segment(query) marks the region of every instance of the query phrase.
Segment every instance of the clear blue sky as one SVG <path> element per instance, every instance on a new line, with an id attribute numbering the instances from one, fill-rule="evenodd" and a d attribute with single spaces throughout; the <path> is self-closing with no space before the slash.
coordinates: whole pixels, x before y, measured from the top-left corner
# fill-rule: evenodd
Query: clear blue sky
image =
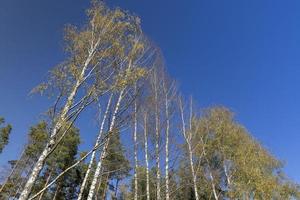
<path id="1" fill-rule="evenodd" d="M 293 179 L 300 183 L 300 173 L 299 169 L 300 161 L 300 133 L 300 1 L 296 0 L 283 1 L 275 0 L 192 0 L 188 1 L 170 0 L 106 0 L 109 5 L 128 9 L 141 17 L 144 30 L 163 50 L 169 72 L 181 83 L 181 90 L 186 94 L 193 94 L 200 106 L 217 105 L 221 104 L 227 106 L 236 112 L 238 120 L 278 158 L 286 162 L 285 172 Z M 44 98 L 36 97 L 32 98 L 28 97 L 28 93 L 33 87 L 44 79 L 48 70 L 63 59 L 64 55 L 62 51 L 62 30 L 65 23 L 80 24 L 84 21 L 84 11 L 89 5 L 88 0 L 0 0 L 0 115 L 4 116 L 14 127 L 10 144 L 0 157 L 0 165 L 11 159 L 15 159 L 26 140 L 26 134 L 29 126 L 37 122 L 42 112 L 50 105 Z M 93 131 L 95 124 L 89 120 L 85 125 L 84 130 Z"/>

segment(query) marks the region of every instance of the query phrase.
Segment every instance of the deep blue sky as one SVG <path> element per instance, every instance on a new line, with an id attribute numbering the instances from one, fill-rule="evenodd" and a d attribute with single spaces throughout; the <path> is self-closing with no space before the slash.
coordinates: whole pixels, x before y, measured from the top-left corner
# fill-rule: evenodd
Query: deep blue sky
<path id="1" fill-rule="evenodd" d="M 185 94 L 193 94 L 200 106 L 217 105 L 221 104 L 227 106 L 236 112 L 238 120 L 278 158 L 286 162 L 285 172 L 293 179 L 300 183 L 300 158 L 299 154 L 300 150 L 300 44 L 300 1 L 296 0 L 283 1 L 275 0 L 192 0 L 188 1 L 170 0 L 106 0 L 109 5 L 128 9 L 141 17 L 144 30 L 161 48 L 164 54 L 168 69 L 172 76 L 180 81 L 181 89 Z M 49 69 L 63 59 L 64 55 L 62 49 L 62 29 L 66 23 L 79 24 L 83 23 L 85 10 L 89 4 L 88 0 L 0 0 L 0 116 L 4 116 L 14 127 L 10 144 L 0 157 L 0 165 L 11 159 L 15 159 L 26 140 L 26 134 L 29 126 L 37 122 L 41 114 L 49 105 L 45 98 L 36 97 L 32 98 L 28 97 L 28 91 L 44 79 Z M 94 123 L 90 121 L 85 125 L 85 130 L 94 131 Z"/>

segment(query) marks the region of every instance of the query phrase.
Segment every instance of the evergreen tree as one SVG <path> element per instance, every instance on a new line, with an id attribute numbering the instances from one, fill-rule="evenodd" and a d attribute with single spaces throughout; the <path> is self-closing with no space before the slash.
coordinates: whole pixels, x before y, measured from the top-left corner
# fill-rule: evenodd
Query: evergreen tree
<path id="1" fill-rule="evenodd" d="M 29 174 L 40 153 L 44 146 L 45 142 L 47 138 L 47 126 L 46 122 L 42 121 L 36 125 L 31 127 L 28 134 L 28 142 L 23 151 L 19 159 L 10 161 L 8 162 L 11 166 L 11 172 L 8 176 L 3 186 L 1 194 L 6 193 L 10 197 L 18 197 L 21 190 L 27 180 Z"/>
<path id="2" fill-rule="evenodd" d="M 43 121 L 30 128 L 30 131 L 28 135 L 29 139 L 28 143 L 23 152 L 22 157 L 18 160 L 10 161 L 12 171 L 5 184 L 4 190 L 1 194 L 5 194 L 9 197 L 18 197 L 27 180 L 28 176 L 45 145 L 49 136 L 47 122 Z M 68 132 L 66 136 L 47 160 L 46 164 L 33 189 L 33 194 L 43 188 L 46 183 L 48 183 L 58 174 L 76 161 L 76 157 L 80 141 L 79 134 L 79 130 L 74 127 L 72 127 Z M 42 199 L 52 199 L 56 192 L 57 197 L 63 199 L 74 199 L 76 196 L 76 189 L 79 183 L 79 176 L 75 168 L 68 173 L 50 190 L 44 193 L 39 197 Z"/>
<path id="3" fill-rule="evenodd" d="M 147 199 L 146 192 L 146 185 L 147 187 L 146 178 L 146 168 L 141 166 L 137 169 L 138 179 L 138 199 L 141 200 L 145 200 Z M 151 172 L 149 173 L 150 191 L 150 198 L 151 200 L 155 200 L 156 198 L 156 192 L 155 188 L 156 184 L 155 174 L 156 170 L 154 168 L 148 172 Z M 132 188 L 134 188 L 134 182 L 132 179 Z"/>
<path id="4" fill-rule="evenodd" d="M 5 120 L 4 118 L 0 116 L 0 154 L 1 154 L 4 148 L 8 143 L 9 142 L 9 138 L 12 128 L 13 127 L 9 124 L 5 125 Z"/>
<path id="5" fill-rule="evenodd" d="M 54 151 L 48 158 L 45 165 L 42 173 L 39 177 L 38 180 L 33 189 L 33 195 L 37 192 L 50 182 L 51 180 L 71 165 L 76 162 L 76 156 L 78 152 L 78 146 L 80 142 L 79 130 L 73 126 L 68 132 L 61 142 Z M 56 182 L 55 186 L 43 193 L 38 197 L 41 199 L 51 199 L 55 196 L 57 200 L 64 199 L 75 199 L 77 194 L 77 188 L 79 185 L 80 178 L 80 174 L 78 174 L 78 169 L 73 169 L 67 173 Z M 45 138 L 44 145 L 47 140 Z"/>
<path id="6" fill-rule="evenodd" d="M 103 172 L 107 174 L 107 182 L 104 182 L 102 189 L 104 193 L 106 193 L 108 188 L 111 192 L 111 195 L 115 198 L 116 198 L 118 194 L 119 184 L 120 181 L 128 176 L 129 176 L 129 172 L 131 169 L 129 160 L 125 157 L 125 149 L 121 142 L 120 137 L 120 132 L 117 130 L 115 130 L 110 139 L 110 144 L 108 148 L 108 153 L 104 160 L 103 165 L 104 163 L 104 170 Z M 105 174 L 104 177 L 102 178 L 105 178 Z"/>

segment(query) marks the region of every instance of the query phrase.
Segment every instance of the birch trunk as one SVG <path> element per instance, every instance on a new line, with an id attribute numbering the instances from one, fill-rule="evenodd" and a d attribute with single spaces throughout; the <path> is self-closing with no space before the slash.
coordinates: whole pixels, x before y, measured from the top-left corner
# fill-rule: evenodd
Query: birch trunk
<path id="1" fill-rule="evenodd" d="M 105 112 L 102 120 L 100 130 L 97 139 L 95 143 L 94 148 L 95 149 L 92 154 L 91 157 L 84 179 L 81 186 L 79 195 L 78 196 L 78 200 L 81 200 L 88 178 L 92 168 L 92 165 L 95 159 L 96 151 L 95 146 L 96 148 L 99 144 L 101 139 L 101 137 L 103 133 L 104 127 L 111 103 L 112 98 L 112 94 L 109 99 L 106 107 L 106 111 Z"/>
<path id="2" fill-rule="evenodd" d="M 145 112 L 144 117 L 144 138 L 145 154 L 146 170 L 146 192 L 147 200 L 150 200 L 150 184 L 149 173 L 149 169 L 148 152 L 148 142 L 147 125 L 147 115 Z"/>
<path id="3" fill-rule="evenodd" d="M 80 74 L 71 92 L 68 97 L 63 109 L 50 135 L 50 139 L 39 158 L 35 165 L 29 178 L 19 198 L 19 200 L 24 200 L 28 199 L 29 195 L 36 180 L 39 174 L 43 167 L 46 157 L 47 159 L 48 153 L 52 150 L 52 146 L 55 145 L 55 137 L 59 131 L 62 125 L 65 120 L 70 109 L 73 104 L 75 97 L 85 75 L 87 68 L 89 64 L 92 59 L 95 50 L 98 45 L 98 43 L 93 47 L 92 47 L 85 62 Z"/>
<path id="4" fill-rule="evenodd" d="M 103 145 L 105 143 L 101 143 L 101 144 L 98 145 L 100 146 L 95 147 L 91 150 L 85 155 L 72 165 L 70 166 L 62 172 L 57 176 L 54 179 L 54 180 L 45 187 L 39 191 L 39 192 L 32 196 L 29 200 L 33 200 L 34 199 L 38 196 L 44 191 L 50 187 L 55 183 L 65 174 L 69 171 L 75 167 L 80 163 L 86 159 L 94 150 L 95 149 L 96 149 Z"/>
<path id="5" fill-rule="evenodd" d="M 93 197 L 95 192 L 95 188 L 97 183 L 98 178 L 100 174 L 101 169 L 103 160 L 106 156 L 108 146 L 109 144 L 110 138 L 109 135 L 106 141 L 102 150 L 102 155 L 101 153 L 100 159 L 97 165 L 96 169 L 89 192 L 87 200 L 92 200 Z M 111 134 L 115 125 L 116 118 L 123 98 L 123 94 L 125 89 L 122 89 L 119 95 L 113 115 L 112 120 L 110 125 L 108 134 Z"/>
<path id="6" fill-rule="evenodd" d="M 189 161 L 192 175 L 193 181 L 193 185 L 194 189 L 195 197 L 196 200 L 199 200 L 199 198 L 197 186 L 197 177 L 195 173 L 194 165 L 193 160 L 193 154 L 191 142 L 192 138 L 191 136 L 192 136 L 190 132 L 189 134 L 186 130 L 186 126 L 184 116 L 183 104 L 181 100 L 179 100 L 179 107 L 181 115 L 182 127 L 182 132 L 185 139 L 186 143 L 188 147 L 189 155 Z M 192 105 L 190 108 L 190 129 L 191 127 Z"/>
<path id="7" fill-rule="evenodd" d="M 98 177 L 99 177 L 102 166 L 103 159 L 105 158 L 107 153 L 107 149 L 109 145 L 110 140 L 110 136 L 108 135 L 103 148 L 102 151 L 99 162 L 98 162 L 94 176 L 92 182 L 89 192 L 87 200 L 92 200 L 93 197 L 95 192 L 95 187 L 97 183 Z M 124 97 L 123 95 L 125 91 L 126 87 L 124 87 L 120 92 L 112 118 L 112 120 L 109 129 L 108 134 L 111 134 L 115 125 L 116 118 L 119 111 L 121 105 L 121 101 L 122 101 Z M 128 65 L 128 69 L 130 69 L 132 66 L 132 61 L 130 60 Z"/>
<path id="8" fill-rule="evenodd" d="M 215 200 L 218 200 L 219 199 L 217 194 L 214 182 L 214 179 L 211 171 L 209 171 L 209 175 L 211 180 L 211 182 L 213 193 Z"/>
<path id="9" fill-rule="evenodd" d="M 161 200 L 161 196 L 160 179 L 161 179 L 160 174 L 160 161 L 159 148 L 160 130 L 159 116 L 159 112 L 158 103 L 159 105 L 158 98 L 158 89 L 157 76 L 157 72 L 154 72 L 154 82 L 155 108 L 155 133 L 156 139 L 155 144 L 156 162 L 156 188 L 157 200 Z"/>
<path id="10" fill-rule="evenodd" d="M 195 194 L 195 196 L 196 200 L 199 200 L 197 185 L 197 177 L 195 173 L 194 165 L 193 160 L 193 153 L 191 147 L 191 145 L 187 145 L 190 147 L 188 147 L 189 151 L 189 155 L 190 165 L 192 173 L 193 179 L 193 183 Z"/>
<path id="11" fill-rule="evenodd" d="M 166 124 L 166 137 L 165 151 L 166 156 L 165 159 L 165 175 L 166 193 L 166 200 L 168 200 L 170 199 L 169 188 L 169 135 L 170 127 L 169 110 L 169 103 L 167 91 L 165 89 L 165 106 Z"/>
<path id="12" fill-rule="evenodd" d="M 160 162 L 159 147 L 159 133 L 156 133 L 156 145 L 155 150 L 156 148 L 155 152 L 156 150 L 156 166 L 157 170 L 156 175 L 156 180 L 157 186 L 156 184 L 157 194 L 157 200 L 160 200 L 161 199 L 160 180 Z"/>
<path id="13" fill-rule="evenodd" d="M 227 167 L 225 163 L 223 164 L 224 172 L 226 177 L 228 190 L 230 190 L 231 183 L 230 176 L 229 176 Z"/>
<path id="14" fill-rule="evenodd" d="M 138 166 L 137 149 L 137 103 L 135 99 L 134 108 L 134 136 L 133 134 L 134 140 L 134 158 L 135 162 L 134 173 L 134 200 L 137 200 L 138 198 L 138 187 L 137 172 Z M 135 92 L 136 90 L 136 85 L 135 87 Z"/>

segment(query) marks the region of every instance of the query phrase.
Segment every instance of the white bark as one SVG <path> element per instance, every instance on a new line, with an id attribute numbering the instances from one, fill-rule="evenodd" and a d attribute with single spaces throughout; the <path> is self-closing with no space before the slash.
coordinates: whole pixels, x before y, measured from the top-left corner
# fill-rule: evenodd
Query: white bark
<path id="1" fill-rule="evenodd" d="M 218 196 L 215 185 L 214 177 L 213 176 L 209 162 L 208 158 L 207 157 L 206 150 L 204 146 L 204 142 L 202 137 L 200 138 L 202 145 L 202 152 L 207 162 L 208 172 L 208 173 L 210 180 L 213 192 L 213 195 L 215 199 L 216 200 L 220 199 L 218 197 Z"/>
<path id="2" fill-rule="evenodd" d="M 47 153 L 51 151 L 51 146 L 55 143 L 54 139 L 51 139 L 48 144 L 46 148 L 43 151 L 37 162 L 34 167 L 30 176 L 23 190 L 19 199 L 20 200 L 27 200 L 34 184 L 42 168 L 47 155 L 49 154 Z"/>
<path id="3" fill-rule="evenodd" d="M 217 194 L 215 185 L 214 180 L 214 178 L 210 169 L 209 170 L 209 176 L 211 180 L 211 182 L 213 193 L 215 200 L 218 200 L 219 199 Z"/>
<path id="4" fill-rule="evenodd" d="M 169 109 L 169 102 L 168 91 L 167 93 L 166 89 L 164 84 L 165 100 L 165 106 L 166 124 L 166 136 L 165 153 L 166 154 L 165 161 L 165 175 L 166 193 L 166 200 L 168 200 L 170 199 L 169 184 L 169 138 L 170 126 Z"/>
<path id="5" fill-rule="evenodd" d="M 189 153 L 190 166 L 191 168 L 193 179 L 193 183 L 195 194 L 195 196 L 196 200 L 199 200 L 199 198 L 197 186 L 197 178 L 194 167 L 193 158 L 193 153 L 191 147 L 191 145 L 187 145 L 190 147 L 188 147 Z"/>
<path id="6" fill-rule="evenodd" d="M 71 92 L 68 97 L 63 109 L 50 135 L 50 139 L 39 158 L 35 165 L 29 178 L 19 198 L 19 200 L 24 200 L 28 199 L 29 195 L 36 180 L 39 174 L 43 167 L 46 158 L 47 158 L 48 154 L 51 150 L 53 145 L 55 145 L 55 137 L 59 131 L 62 125 L 65 120 L 70 109 L 74 102 L 75 97 L 85 75 L 87 68 L 89 64 L 92 59 L 95 50 L 98 45 L 98 43 L 93 47 L 92 47 L 86 60 L 79 76 Z"/>
<path id="7" fill-rule="evenodd" d="M 161 200 L 161 196 L 160 179 L 161 179 L 160 174 L 160 162 L 159 147 L 160 131 L 159 114 L 160 114 L 159 112 L 158 103 L 159 105 L 158 98 L 158 85 L 157 76 L 157 72 L 154 72 L 154 82 L 155 108 L 155 131 L 156 139 L 155 143 L 156 161 L 156 184 L 157 200 Z"/>
<path id="8" fill-rule="evenodd" d="M 180 98 L 179 103 L 179 107 L 181 115 L 182 127 L 182 133 L 185 139 L 186 143 L 188 147 L 189 155 L 189 161 L 191 169 L 191 171 L 193 179 L 193 185 L 194 189 L 195 197 L 196 200 L 199 200 L 199 198 L 197 186 L 197 177 L 195 171 L 193 160 L 193 153 L 191 141 L 192 141 L 192 137 L 191 132 L 189 134 L 186 130 L 186 127 L 184 115 L 183 103 L 182 102 Z M 191 118 L 192 114 L 190 114 L 190 129 L 191 127 Z M 189 112 L 192 112 L 192 107 L 191 105 L 191 111 Z"/>
<path id="9" fill-rule="evenodd" d="M 101 140 L 101 138 L 103 133 L 104 127 L 109 111 L 111 103 L 112 97 L 114 95 L 110 95 L 110 97 L 107 104 L 105 112 L 103 116 L 103 118 L 101 124 L 99 133 L 95 143 L 94 147 L 98 146 Z M 84 179 L 81 186 L 79 195 L 78 196 L 78 200 L 81 200 L 88 178 L 92 168 L 92 165 L 95 159 L 96 151 L 96 150 L 92 153 L 91 157 Z"/>
<path id="10" fill-rule="evenodd" d="M 106 140 L 100 156 L 100 159 L 97 165 L 96 169 L 89 192 L 87 200 L 92 200 L 95 193 L 95 189 L 97 182 L 99 176 L 101 171 L 103 161 L 106 156 L 110 140 L 110 134 L 112 134 L 113 128 L 114 130 L 117 115 L 120 109 L 121 103 L 125 95 L 124 94 L 126 89 L 126 85 L 125 87 L 121 89 L 113 114 L 108 133 L 109 134 Z M 129 70 L 132 66 L 132 60 L 129 60 L 128 67 Z M 101 184 L 100 182 L 99 184 Z"/>
<path id="11" fill-rule="evenodd" d="M 101 170 L 103 159 L 106 157 L 108 145 L 109 145 L 110 137 L 108 136 L 107 140 L 106 140 L 103 148 L 102 151 L 99 162 L 98 163 L 96 169 L 89 192 L 87 200 L 92 200 L 94 195 L 97 182 Z M 106 134 L 111 134 L 115 125 L 116 118 L 123 98 L 123 94 L 125 89 L 122 89 L 119 95 L 113 115 L 111 123 L 109 128 L 109 132 Z"/>
<path id="12" fill-rule="evenodd" d="M 229 175 L 227 167 L 225 163 L 223 165 L 224 171 L 226 178 L 228 186 L 228 190 L 229 189 L 231 184 L 230 175 Z"/>
<path id="13" fill-rule="evenodd" d="M 137 172 L 138 166 L 137 149 L 137 103 L 135 99 L 134 106 L 134 131 L 133 135 L 134 139 L 134 159 L 135 163 L 134 172 L 134 200 L 137 200 L 138 198 L 138 181 Z M 136 85 L 135 87 L 135 92 L 136 90 Z"/>
<path id="14" fill-rule="evenodd" d="M 45 187 L 42 189 L 37 193 L 28 199 L 31 200 L 32 200 L 39 196 L 39 195 L 50 187 L 59 179 L 68 172 L 75 167 L 89 156 L 93 151 L 97 149 L 101 146 L 105 144 L 103 143 L 99 144 L 99 145 L 95 147 L 91 150 L 84 156 L 72 165 L 70 166 L 62 172 L 52 181 Z"/>
<path id="15" fill-rule="evenodd" d="M 146 170 L 146 192 L 147 200 L 150 200 L 150 183 L 149 172 L 149 168 L 148 151 L 148 142 L 147 125 L 147 113 L 145 113 L 144 116 L 144 142 L 145 154 Z"/>

